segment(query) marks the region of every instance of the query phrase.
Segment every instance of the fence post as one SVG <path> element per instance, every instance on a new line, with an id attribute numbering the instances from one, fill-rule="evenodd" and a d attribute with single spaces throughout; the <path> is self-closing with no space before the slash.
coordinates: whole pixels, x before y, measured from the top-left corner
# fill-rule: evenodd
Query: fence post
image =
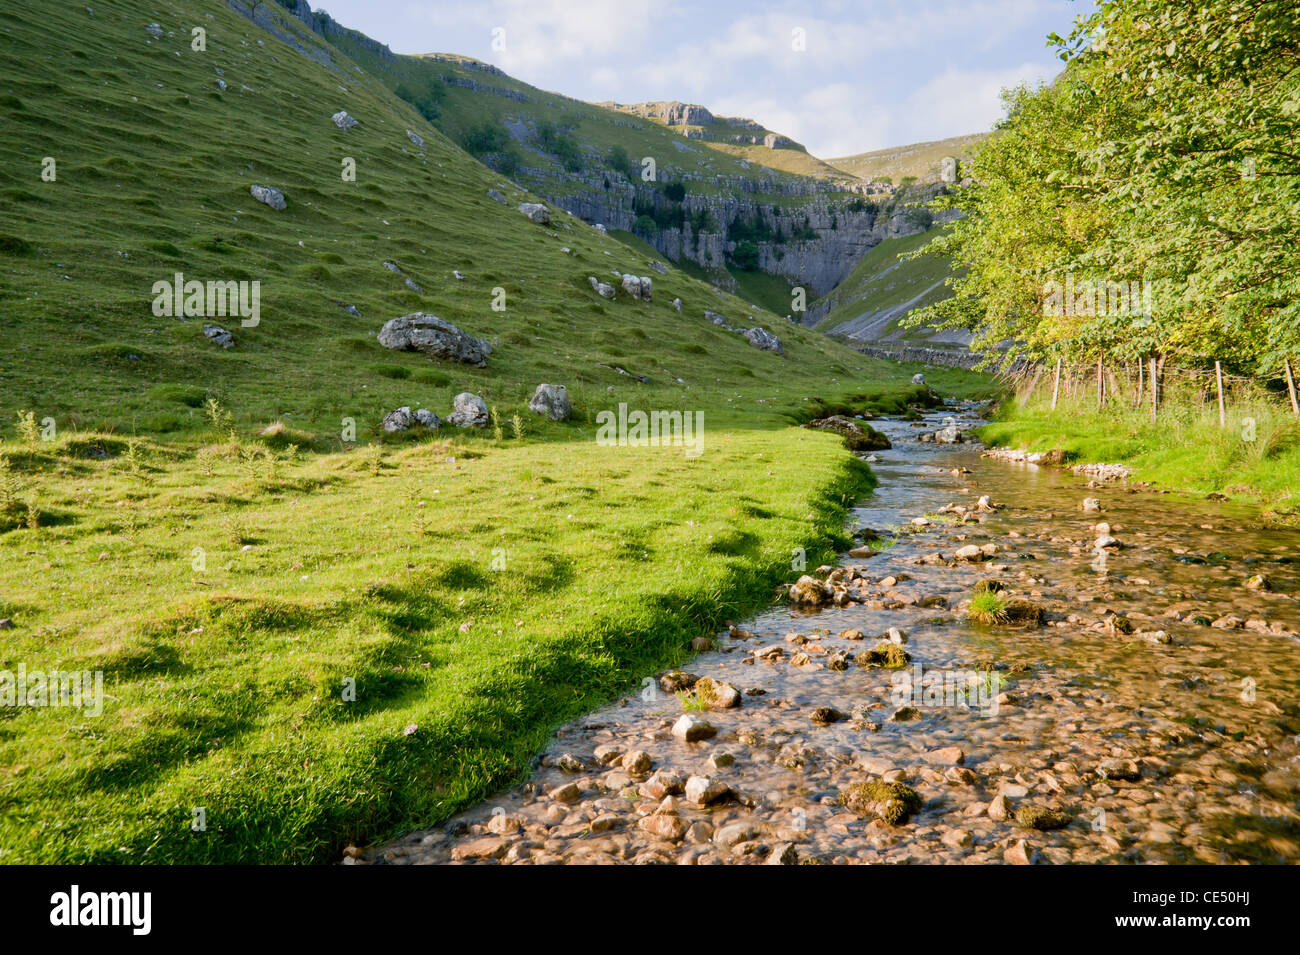
<path id="1" fill-rule="evenodd" d="M 1143 402 L 1144 392 L 1144 361 L 1139 357 L 1137 364 L 1138 368 L 1137 385 L 1137 391 L 1135 407 L 1140 408 Z"/>
<path id="2" fill-rule="evenodd" d="M 1103 367 L 1103 358 L 1099 355 L 1097 366 L 1097 403 L 1099 411 L 1104 405 Z"/>
<path id="3" fill-rule="evenodd" d="M 1157 360 L 1154 354 L 1150 360 L 1150 370 L 1149 374 L 1150 380 L 1151 402 L 1151 419 L 1154 424 L 1157 420 L 1158 404 L 1159 397 L 1158 392 Z"/>
<path id="4" fill-rule="evenodd" d="M 1061 380 L 1062 360 L 1059 356 L 1056 361 L 1054 381 L 1051 404 L 1051 410 L 1056 411 Z"/>
<path id="5" fill-rule="evenodd" d="M 1219 418 L 1219 424 L 1220 428 L 1226 428 L 1226 415 L 1221 362 L 1216 360 L 1215 365 Z"/>
<path id="6" fill-rule="evenodd" d="M 1297 398 L 1297 392 L 1294 378 L 1289 358 L 1284 358 L 1284 364 L 1289 396 L 1294 415 L 1300 420 L 1300 402 Z"/>

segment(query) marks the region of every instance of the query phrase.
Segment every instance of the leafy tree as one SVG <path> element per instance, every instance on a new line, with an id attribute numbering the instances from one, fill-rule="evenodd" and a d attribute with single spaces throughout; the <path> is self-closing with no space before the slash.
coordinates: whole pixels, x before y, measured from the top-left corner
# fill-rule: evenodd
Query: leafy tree
<path id="1" fill-rule="evenodd" d="M 759 251 L 756 244 L 752 240 L 746 239 L 737 244 L 731 258 L 738 268 L 747 271 L 756 271 L 759 264 Z"/>
<path id="2" fill-rule="evenodd" d="M 610 149 L 606 157 L 606 163 L 613 169 L 626 175 L 631 167 L 631 160 L 626 148 L 620 145 L 616 145 Z"/>
<path id="3" fill-rule="evenodd" d="M 1068 67 L 1050 86 L 1009 91 L 1007 117 L 975 154 L 972 184 L 935 204 L 963 213 L 922 251 L 949 253 L 957 266 L 953 299 L 911 314 L 908 324 L 934 323 L 975 329 L 980 346 L 1012 338 L 1018 351 L 1035 357 L 1101 355 L 1129 358 L 1157 353 L 1193 360 L 1232 356 L 1241 364 L 1269 372 L 1300 349 L 1300 149 L 1300 8 L 1292 0 L 1100 0 L 1095 12 L 1080 19 L 1068 37 L 1052 36 Z M 1048 280 L 1068 277 L 1077 285 L 1141 281 L 1150 297 L 1128 310 L 1085 309 L 1067 315 L 1046 307 Z"/>

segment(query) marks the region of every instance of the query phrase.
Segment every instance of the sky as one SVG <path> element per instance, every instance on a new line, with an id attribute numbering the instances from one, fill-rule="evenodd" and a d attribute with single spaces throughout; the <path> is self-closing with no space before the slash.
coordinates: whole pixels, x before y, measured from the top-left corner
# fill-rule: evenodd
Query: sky
<path id="1" fill-rule="evenodd" d="M 317 5 L 340 23 L 387 44 L 397 53 L 456 53 L 483 60 L 534 86 L 591 102 L 677 100 L 704 105 L 717 115 L 748 117 L 805 145 L 813 155 L 828 158 L 986 130 L 1002 115 L 1001 88 L 1050 80 L 1063 66 L 1044 39 L 1051 30 L 1066 34 L 1074 19 L 1092 9 L 1089 0 L 809 0 L 682 2 L 678 0 L 323 0 Z"/>

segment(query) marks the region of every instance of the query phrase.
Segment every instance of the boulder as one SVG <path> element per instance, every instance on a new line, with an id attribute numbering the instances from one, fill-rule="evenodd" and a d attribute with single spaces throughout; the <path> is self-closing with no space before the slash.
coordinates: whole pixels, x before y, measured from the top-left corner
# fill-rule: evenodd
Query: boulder
<path id="1" fill-rule="evenodd" d="M 532 222 L 540 224 L 550 224 L 550 218 L 549 209 L 544 204 L 538 203 L 524 203 L 518 206 L 518 211 L 528 217 Z"/>
<path id="2" fill-rule="evenodd" d="M 489 198 L 496 202 L 503 204 L 507 204 L 508 199 L 499 190 L 493 189 L 488 189 L 486 193 Z"/>
<path id="3" fill-rule="evenodd" d="M 461 428 L 486 426 L 490 417 L 489 411 L 485 401 L 478 395 L 466 392 L 462 392 L 454 397 L 454 411 L 446 417 L 447 422 Z"/>
<path id="4" fill-rule="evenodd" d="M 235 343 L 232 334 L 226 329 L 220 326 L 208 324 L 203 325 L 203 332 L 207 339 L 223 348 L 229 348 L 233 347 Z"/>
<path id="5" fill-rule="evenodd" d="M 911 382 L 918 385 L 925 384 L 924 374 L 918 373 L 912 377 Z"/>
<path id="6" fill-rule="evenodd" d="M 257 200 L 276 210 L 284 210 L 287 204 L 283 193 L 276 188 L 254 184 L 250 186 L 250 193 Z"/>
<path id="7" fill-rule="evenodd" d="M 423 138 L 413 131 L 408 129 L 406 133 L 411 142 L 419 148 L 423 149 L 425 145 Z"/>
<path id="8" fill-rule="evenodd" d="M 543 383 L 538 385 L 536 390 L 529 403 L 529 409 L 535 413 L 544 415 L 555 421 L 566 420 L 571 414 L 572 409 L 565 386 L 548 384 Z"/>
<path id="9" fill-rule="evenodd" d="M 743 333 L 747 341 L 753 346 L 761 350 L 774 352 L 784 356 L 782 341 L 776 336 L 760 327 L 753 327 Z"/>
<path id="10" fill-rule="evenodd" d="M 652 280 L 648 277 L 640 277 L 626 273 L 622 278 L 622 289 L 635 300 L 650 301 L 652 292 Z"/>
<path id="11" fill-rule="evenodd" d="M 385 415 L 380 425 L 384 431 L 390 433 L 406 431 L 411 427 L 414 419 L 408 406 L 403 406 Z"/>
<path id="12" fill-rule="evenodd" d="M 332 115 L 331 119 L 340 130 L 350 130 L 358 125 L 358 121 L 346 112 L 342 110 Z"/>
<path id="13" fill-rule="evenodd" d="M 615 297 L 616 291 L 613 286 L 599 281 L 595 276 L 589 276 L 589 283 L 593 289 L 604 298 L 611 299 Z"/>
<path id="14" fill-rule="evenodd" d="M 414 417 L 417 423 L 431 430 L 440 428 L 442 422 L 437 415 L 427 409 L 419 409 L 414 413 Z"/>
<path id="15" fill-rule="evenodd" d="M 813 429 L 833 431 L 843 435 L 848 448 L 853 451 L 869 451 L 889 449 L 893 446 L 886 436 L 867 425 L 842 415 L 833 415 L 825 418 L 815 419 L 804 426 Z"/>
<path id="16" fill-rule="evenodd" d="M 680 315 L 682 311 L 682 303 L 680 298 L 674 298 L 671 304 Z"/>
<path id="17" fill-rule="evenodd" d="M 418 351 L 434 357 L 458 361 L 485 368 L 487 357 L 492 349 L 490 343 L 467 334 L 451 323 L 431 314 L 418 312 L 388 320 L 378 334 L 378 342 L 387 348 Z"/>

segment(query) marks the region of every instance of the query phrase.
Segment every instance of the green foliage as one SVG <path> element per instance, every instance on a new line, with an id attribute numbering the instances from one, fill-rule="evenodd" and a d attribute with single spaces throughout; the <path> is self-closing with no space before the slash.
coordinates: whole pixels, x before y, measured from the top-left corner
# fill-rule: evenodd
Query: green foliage
<path id="1" fill-rule="evenodd" d="M 619 144 L 611 147 L 605 158 L 606 164 L 612 169 L 625 175 L 627 175 L 632 167 L 632 162 L 627 150 L 623 145 Z"/>
<path id="2" fill-rule="evenodd" d="M 542 149 L 558 158 L 566 170 L 572 172 L 581 170 L 584 166 L 581 149 L 578 141 L 571 130 L 563 129 L 548 121 L 544 121 L 538 124 L 537 139 Z"/>
<path id="3" fill-rule="evenodd" d="M 755 242 L 749 239 L 745 239 L 737 244 L 731 256 L 733 261 L 738 268 L 747 271 L 753 271 L 757 269 L 759 264 L 759 251 Z"/>
<path id="4" fill-rule="evenodd" d="M 686 191 L 684 184 L 680 182 L 675 182 L 665 185 L 664 192 L 665 197 L 674 202 L 681 202 L 685 197 Z"/>
<path id="5" fill-rule="evenodd" d="M 1300 9 L 1290 0 L 1212 0 L 1194 5 L 1167 0 L 1105 0 L 1066 37 L 1052 35 L 1068 68 L 1052 85 L 1007 93 L 1008 117 L 974 155 L 971 186 L 939 203 L 964 215 L 929 246 L 968 270 L 952 280 L 955 297 L 909 317 L 909 321 L 975 329 L 979 346 L 1014 338 L 1016 352 L 1033 358 L 1107 356 L 1127 360 L 1156 353 L 1196 362 L 1231 356 L 1244 368 L 1271 373 L 1300 350 L 1300 170 L 1295 144 L 1300 137 L 1300 71 L 1295 70 L 1295 37 L 1300 34 Z M 1142 281 L 1145 300 L 1125 309 L 1091 305 L 1063 310 L 1058 289 L 1068 278 L 1077 288 Z"/>

